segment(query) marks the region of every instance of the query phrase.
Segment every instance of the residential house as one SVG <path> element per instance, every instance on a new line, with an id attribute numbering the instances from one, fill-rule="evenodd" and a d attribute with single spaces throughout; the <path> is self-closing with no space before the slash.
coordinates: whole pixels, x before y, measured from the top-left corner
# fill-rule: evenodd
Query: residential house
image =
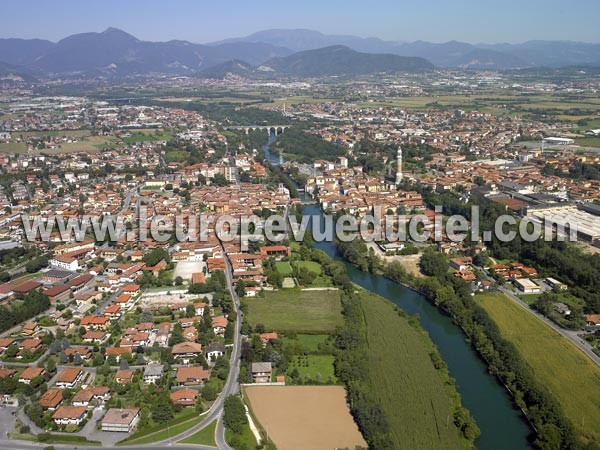
<path id="1" fill-rule="evenodd" d="M 65 405 L 59 407 L 53 415 L 52 418 L 57 425 L 80 425 L 85 419 L 87 412 L 87 408 L 82 406 L 63 406 Z"/>
<path id="2" fill-rule="evenodd" d="M 91 386 L 83 389 L 78 392 L 73 396 L 72 401 L 73 406 L 78 406 L 89 407 L 91 401 L 104 402 L 109 399 L 109 394 L 110 390 L 108 387 L 100 386 Z"/>
<path id="3" fill-rule="evenodd" d="M 259 337 L 261 342 L 263 346 L 267 346 L 265 345 L 272 340 L 274 340 L 278 339 L 278 334 L 275 332 L 272 332 L 268 333 L 261 333 Z"/>
<path id="4" fill-rule="evenodd" d="M 184 364 L 188 364 L 197 357 L 202 354 L 202 345 L 198 343 L 190 342 L 182 342 L 184 343 L 177 344 L 173 346 L 172 351 L 173 356 Z"/>
<path id="5" fill-rule="evenodd" d="M 181 367 L 178 369 L 176 378 L 178 383 L 181 385 L 199 385 L 203 383 L 210 378 L 210 371 L 206 370 L 199 366 L 195 366 L 193 367 Z"/>
<path id="6" fill-rule="evenodd" d="M 133 377 L 136 371 L 132 370 L 118 370 L 115 374 L 115 379 L 118 384 L 124 385 L 129 384 L 133 381 Z"/>
<path id="7" fill-rule="evenodd" d="M 213 318 L 212 323 L 213 332 L 217 335 L 221 336 L 224 335 L 225 330 L 228 324 L 228 319 L 224 316 L 220 315 L 222 316 L 217 316 Z"/>
<path id="8" fill-rule="evenodd" d="M 74 388 L 77 384 L 82 379 L 83 375 L 83 371 L 78 368 L 73 368 L 69 367 L 64 369 L 59 375 L 56 381 L 56 386 L 60 388 Z"/>
<path id="9" fill-rule="evenodd" d="M 194 389 L 188 388 L 184 388 L 171 393 L 170 396 L 171 400 L 175 405 L 179 405 L 184 407 L 195 406 L 197 399 L 199 395 L 199 391 Z"/>
<path id="10" fill-rule="evenodd" d="M 225 345 L 221 342 L 213 342 L 207 346 L 206 357 L 207 361 L 215 361 L 221 356 L 225 355 L 226 349 Z"/>
<path id="11" fill-rule="evenodd" d="M 252 363 L 251 368 L 252 376 L 255 383 L 267 383 L 271 382 L 272 370 L 272 366 L 271 362 L 259 362 L 255 363 Z"/>
<path id="12" fill-rule="evenodd" d="M 51 388 L 46 391 L 39 399 L 39 403 L 42 408 L 52 411 L 56 409 L 63 400 L 63 390 L 59 389 Z"/>
<path id="13" fill-rule="evenodd" d="M 145 384 L 155 384 L 160 381 L 163 375 L 163 366 L 159 364 L 154 365 L 148 365 L 144 368 L 144 372 L 143 379 Z"/>
<path id="14" fill-rule="evenodd" d="M 26 384 L 30 384 L 32 380 L 45 374 L 45 369 L 36 367 L 27 367 L 21 374 L 18 380 L 21 383 Z"/>

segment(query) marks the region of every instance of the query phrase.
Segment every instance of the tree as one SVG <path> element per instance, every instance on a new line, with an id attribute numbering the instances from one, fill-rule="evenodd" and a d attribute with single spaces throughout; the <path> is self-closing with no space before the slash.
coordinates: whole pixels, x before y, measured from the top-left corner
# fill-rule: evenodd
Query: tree
<path id="1" fill-rule="evenodd" d="M 449 265 L 444 255 L 435 251 L 431 249 L 426 250 L 421 258 L 420 264 L 422 272 L 426 275 L 438 277 L 442 276 L 448 272 Z"/>
<path id="2" fill-rule="evenodd" d="M 164 395 L 160 395 L 153 403 L 151 409 L 152 420 L 156 423 L 164 423 L 168 421 L 174 417 L 174 410 L 173 405 L 169 398 Z"/>
<path id="3" fill-rule="evenodd" d="M 223 419 L 225 427 L 237 434 L 239 434 L 243 431 L 243 427 L 248 423 L 245 408 L 241 400 L 238 396 L 230 396 L 225 399 L 224 406 L 224 414 Z"/>
<path id="4" fill-rule="evenodd" d="M 217 398 L 218 394 L 218 390 L 217 386 L 213 383 L 209 382 L 204 387 L 202 391 L 202 395 L 205 400 L 210 401 L 208 402 L 213 401 Z"/>
<path id="5" fill-rule="evenodd" d="M 120 369 L 123 370 L 129 370 L 130 367 L 128 362 L 126 358 L 122 357 L 120 360 Z"/>
<path id="6" fill-rule="evenodd" d="M 195 316 L 196 311 L 194 305 L 190 303 L 186 307 L 186 312 L 185 314 L 186 318 L 191 318 Z"/>

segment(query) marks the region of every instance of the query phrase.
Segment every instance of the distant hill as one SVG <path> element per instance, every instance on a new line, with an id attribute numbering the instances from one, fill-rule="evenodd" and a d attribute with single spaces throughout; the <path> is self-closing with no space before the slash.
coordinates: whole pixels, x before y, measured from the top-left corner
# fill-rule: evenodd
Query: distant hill
<path id="1" fill-rule="evenodd" d="M 426 58 L 438 67 L 503 68 L 514 68 L 544 66 L 557 67 L 580 65 L 600 65 L 600 44 L 562 41 L 530 41 L 518 44 L 472 44 L 455 41 L 440 43 L 433 43 L 424 41 L 406 42 L 385 41 L 377 38 L 365 38 L 343 35 L 326 35 L 316 31 L 300 29 L 275 29 L 258 32 L 248 36 L 229 39 L 221 42 L 261 42 L 284 47 L 297 51 L 311 50 L 334 45 L 343 45 L 358 51 L 370 53 L 389 53 L 402 56 L 412 56 Z"/>
<path id="2" fill-rule="evenodd" d="M 54 43 L 48 41 L 13 39 L 0 39 L 0 61 L 25 67 L 34 71 L 59 74 L 71 73 L 80 74 L 95 74 L 102 73 L 118 75 L 143 74 L 152 72 L 180 74 L 190 74 L 237 58 L 247 63 L 256 65 L 278 56 L 285 56 L 291 54 L 291 50 L 262 43 L 229 43 L 216 46 L 199 45 L 184 41 L 154 42 L 142 41 L 124 31 L 114 28 L 109 28 L 101 33 L 85 33 L 73 35 Z"/>
<path id="3" fill-rule="evenodd" d="M 344 46 L 331 46 L 315 50 L 311 50 L 295 53 L 289 56 L 271 59 L 263 64 L 258 69 L 264 72 L 270 70 L 278 74 L 303 77 L 334 76 L 354 76 L 385 72 L 387 73 L 414 72 L 431 70 L 435 67 L 428 61 L 422 58 L 405 57 L 389 54 L 379 54 L 361 53 Z"/>
<path id="4" fill-rule="evenodd" d="M 214 43 L 213 45 L 219 45 L 224 43 L 239 42 L 259 42 L 268 43 L 272 45 L 285 47 L 296 52 L 321 48 L 336 45 L 341 45 L 349 47 L 357 51 L 369 53 L 394 53 L 394 49 L 399 45 L 397 42 L 387 41 L 376 38 L 364 38 L 348 35 L 326 35 L 320 32 L 306 29 L 273 29 L 258 32 L 243 38 L 234 38 Z"/>
<path id="5" fill-rule="evenodd" d="M 474 49 L 467 53 L 456 58 L 452 62 L 452 66 L 455 67 L 467 69 L 486 69 L 495 70 L 521 68 L 530 66 L 525 61 L 515 56 L 491 50 L 483 49 Z"/>
<path id="6" fill-rule="evenodd" d="M 29 83 L 34 83 L 38 81 L 32 73 L 23 67 L 17 66 L 0 61 L 0 81 L 17 81 Z"/>
<path id="7" fill-rule="evenodd" d="M 232 75 L 246 77 L 251 77 L 256 74 L 255 67 L 240 60 L 232 60 L 204 70 L 198 73 L 198 76 L 202 78 L 215 79 L 222 79 Z"/>

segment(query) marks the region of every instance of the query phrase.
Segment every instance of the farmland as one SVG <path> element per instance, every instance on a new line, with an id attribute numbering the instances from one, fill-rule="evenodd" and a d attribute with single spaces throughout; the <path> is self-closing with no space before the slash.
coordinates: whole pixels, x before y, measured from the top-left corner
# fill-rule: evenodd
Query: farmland
<path id="1" fill-rule="evenodd" d="M 453 387 L 448 385 L 448 376 L 445 370 L 436 370 L 430 356 L 435 349 L 425 332 L 412 326 L 406 318 L 401 317 L 392 304 L 379 297 L 366 293 L 361 295 L 361 304 L 364 316 L 368 346 L 368 385 L 381 407 L 389 425 L 393 448 L 430 449 L 450 449 L 465 448 L 469 445 L 460 435 L 452 420 L 455 408 L 460 401 Z"/>
<path id="2" fill-rule="evenodd" d="M 270 438 L 279 450 L 301 449 L 306 450 L 320 450 L 324 449 L 366 447 L 366 444 L 350 414 L 346 402 L 344 388 L 335 386 L 253 386 L 245 388 L 245 394 L 252 412 L 263 429 L 268 429 Z"/>
<path id="3" fill-rule="evenodd" d="M 487 294 L 476 297 L 499 328 L 501 335 L 515 346 L 538 380 L 547 387 L 561 405 L 564 412 L 578 431 L 587 439 L 600 440 L 600 398 L 589 394 L 600 391 L 600 369 L 566 339 L 539 320 L 501 294 Z"/>
<path id="4" fill-rule="evenodd" d="M 273 291 L 266 292 L 264 298 L 259 297 L 248 299 L 245 303 L 247 310 L 247 320 L 253 327 L 259 324 L 264 325 L 265 329 L 283 332 L 287 331 L 315 333 L 327 333 L 332 332 L 343 323 L 341 312 L 340 297 L 338 291 L 305 291 L 298 289 Z"/>

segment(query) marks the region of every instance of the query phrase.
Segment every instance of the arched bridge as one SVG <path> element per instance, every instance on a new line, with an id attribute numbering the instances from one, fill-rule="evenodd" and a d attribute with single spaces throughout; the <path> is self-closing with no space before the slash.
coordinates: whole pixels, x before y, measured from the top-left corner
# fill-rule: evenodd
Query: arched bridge
<path id="1" fill-rule="evenodd" d="M 228 130 L 243 130 L 247 135 L 251 131 L 262 130 L 267 131 L 267 135 L 272 133 L 278 135 L 284 133 L 286 129 L 290 127 L 290 125 L 267 125 L 263 126 L 230 126 L 225 128 Z"/>

